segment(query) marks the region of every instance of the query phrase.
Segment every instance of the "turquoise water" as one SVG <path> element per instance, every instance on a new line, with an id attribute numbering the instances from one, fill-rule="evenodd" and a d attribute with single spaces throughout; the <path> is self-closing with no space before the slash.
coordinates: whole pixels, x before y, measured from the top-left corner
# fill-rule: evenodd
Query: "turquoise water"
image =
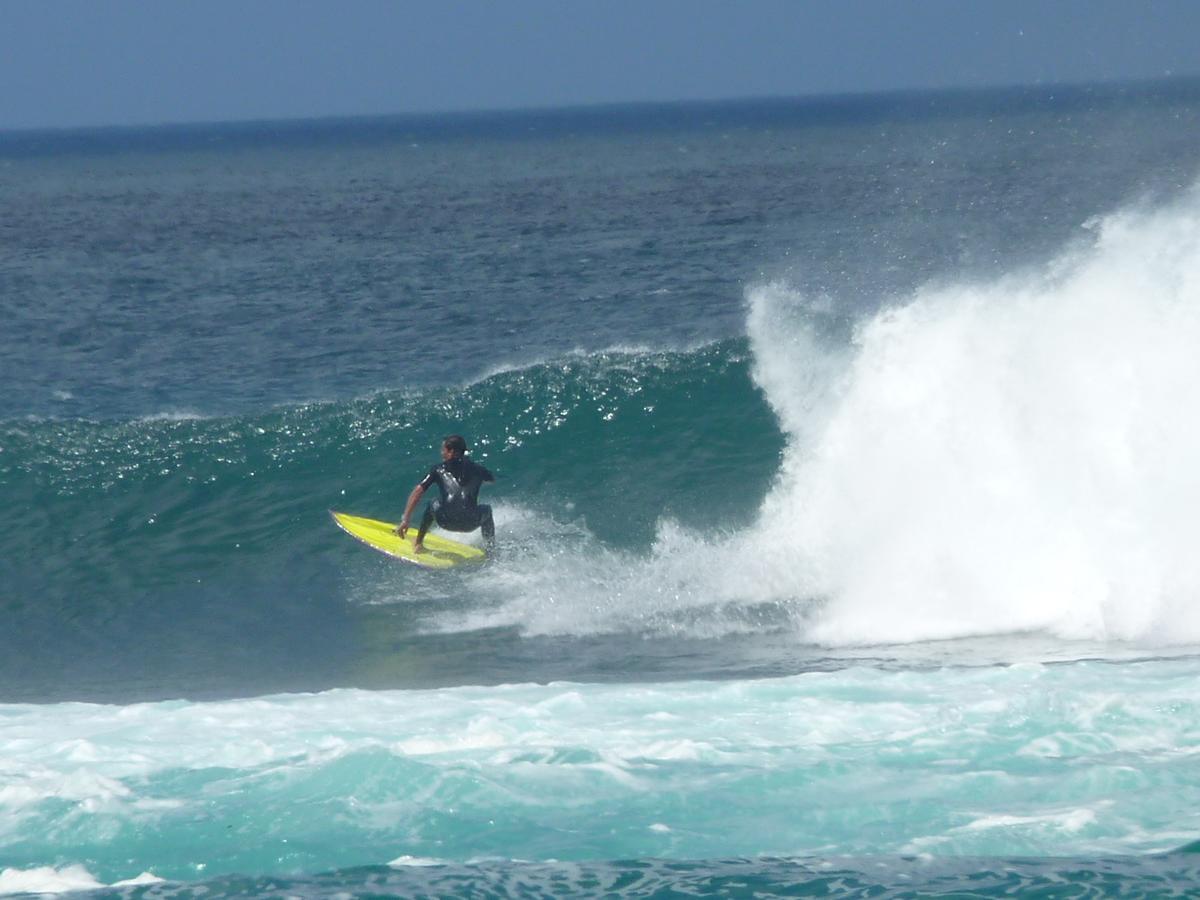
<path id="1" fill-rule="evenodd" d="M 139 896 L 394 895 L 1189 896 L 1196 882 L 1200 567 L 1195 564 L 1200 250 L 1195 84 L 608 109 L 503 115 L 0 136 L 1 236 L 0 585 L 0 892 L 88 891 Z M 329 508 L 393 519 L 446 432 L 461 431 L 490 469 L 501 551 L 485 569 L 436 574 L 402 566 L 347 539 L 328 520 Z"/>

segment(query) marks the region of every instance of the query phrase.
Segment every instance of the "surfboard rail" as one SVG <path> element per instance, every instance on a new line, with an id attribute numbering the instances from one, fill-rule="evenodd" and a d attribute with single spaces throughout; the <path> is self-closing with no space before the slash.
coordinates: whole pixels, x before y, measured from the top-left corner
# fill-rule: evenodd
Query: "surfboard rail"
<path id="1" fill-rule="evenodd" d="M 453 540 L 432 532 L 426 534 L 424 541 L 424 552 L 417 553 L 412 544 L 417 530 L 414 526 L 404 538 L 400 538 L 395 532 L 397 524 L 332 510 L 328 511 L 336 524 L 349 535 L 377 551 L 412 564 L 431 569 L 447 569 L 465 565 L 477 565 L 487 560 L 487 554 L 480 548 Z"/>

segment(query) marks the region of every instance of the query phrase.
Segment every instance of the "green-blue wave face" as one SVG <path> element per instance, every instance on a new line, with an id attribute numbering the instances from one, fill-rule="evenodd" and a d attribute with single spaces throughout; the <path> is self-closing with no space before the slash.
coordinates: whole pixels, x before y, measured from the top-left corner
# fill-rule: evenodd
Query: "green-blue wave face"
<path id="1" fill-rule="evenodd" d="M 623 568 L 649 552 L 664 516 L 693 529 L 733 529 L 750 521 L 777 470 L 783 440 L 764 399 L 752 382 L 744 341 L 733 341 L 675 353 L 622 352 L 574 356 L 495 374 L 463 388 L 385 393 L 355 401 L 279 408 L 259 415 L 227 418 L 168 417 L 125 422 L 31 421 L 3 425 L 0 464 L 1 554 L 13 615 L 0 665 L 14 696 L 103 696 L 120 692 L 122 680 L 151 695 L 325 687 L 359 682 L 343 672 L 385 668 L 392 646 L 363 647 L 363 641 L 380 633 L 377 603 L 393 598 L 422 599 L 428 608 L 395 606 L 384 630 L 393 637 L 422 630 L 417 613 L 492 606 L 504 597 L 488 594 L 487 580 L 414 581 L 331 528 L 326 509 L 334 508 L 385 519 L 398 519 L 409 490 L 435 460 L 442 434 L 468 433 L 473 454 L 498 474 L 483 498 L 495 505 L 516 591 L 536 560 L 602 576 L 617 553 Z M 323 661 L 305 659 L 314 628 L 327 636 Z M 110 648 L 132 642 L 139 647 L 137 664 L 122 665 Z M 247 679 L 234 689 L 211 686 L 236 670 Z M 474 680 L 495 680 L 483 659 Z"/>

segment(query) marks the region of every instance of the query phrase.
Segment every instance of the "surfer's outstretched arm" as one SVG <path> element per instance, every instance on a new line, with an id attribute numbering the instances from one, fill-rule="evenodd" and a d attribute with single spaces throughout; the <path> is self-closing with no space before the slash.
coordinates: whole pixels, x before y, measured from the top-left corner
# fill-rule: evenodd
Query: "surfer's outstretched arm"
<path id="1" fill-rule="evenodd" d="M 412 514 L 424 493 L 425 489 L 422 483 L 418 483 L 410 494 L 403 515 L 401 522 L 396 529 L 396 533 L 403 539 L 409 527 Z"/>

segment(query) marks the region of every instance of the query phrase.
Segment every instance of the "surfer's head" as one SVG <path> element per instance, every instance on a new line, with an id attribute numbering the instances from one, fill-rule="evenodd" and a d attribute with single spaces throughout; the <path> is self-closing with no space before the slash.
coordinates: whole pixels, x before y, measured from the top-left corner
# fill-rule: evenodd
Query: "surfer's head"
<path id="1" fill-rule="evenodd" d="M 447 458 L 461 458 L 467 451 L 467 447 L 465 439 L 461 435 L 454 434 L 446 436 L 443 440 L 442 445 L 443 456 Z"/>

